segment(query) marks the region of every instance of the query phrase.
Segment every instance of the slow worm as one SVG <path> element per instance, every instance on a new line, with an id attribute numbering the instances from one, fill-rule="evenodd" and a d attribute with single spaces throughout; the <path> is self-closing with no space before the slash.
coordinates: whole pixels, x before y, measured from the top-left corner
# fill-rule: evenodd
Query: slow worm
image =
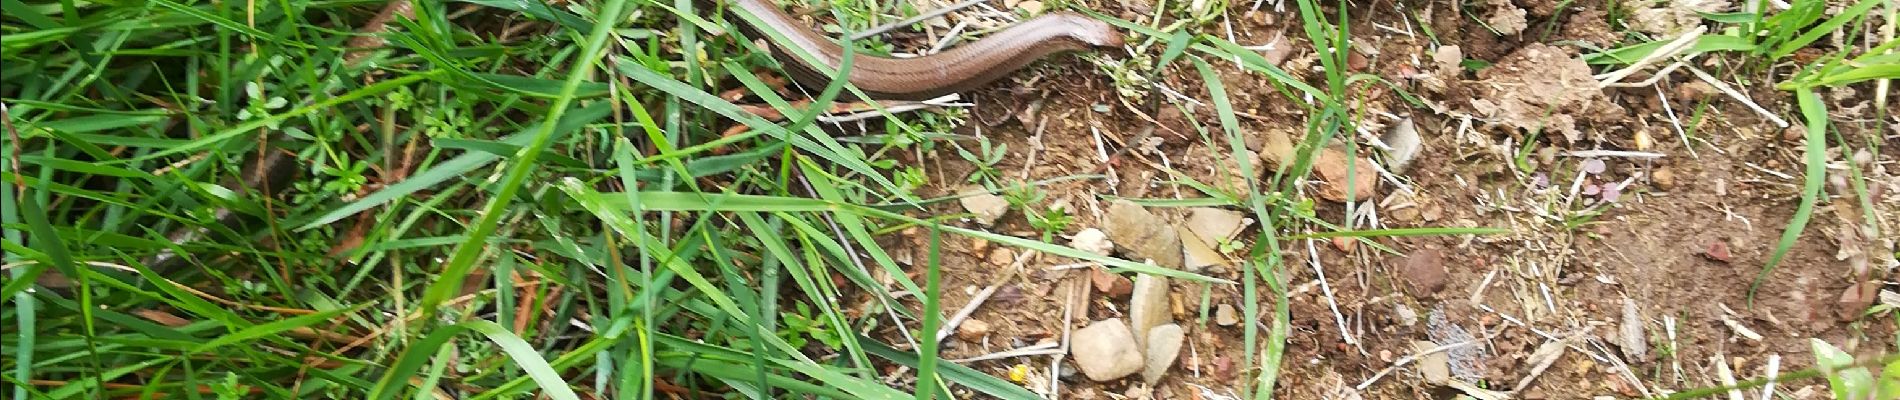
<path id="1" fill-rule="evenodd" d="M 938 53 L 912 58 L 894 58 L 854 54 L 848 81 L 874 99 L 903 100 L 924 100 L 977 88 L 1001 78 L 1045 57 L 1061 53 L 1120 47 L 1124 40 L 1121 34 L 1105 22 L 1076 13 L 1058 12 L 1043 15 L 1012 26 L 985 38 Z M 833 81 L 823 70 L 838 70 L 845 51 L 836 41 L 801 23 L 783 11 L 770 0 L 730 0 L 732 6 L 756 16 L 758 23 L 742 18 L 742 28 L 748 36 L 766 40 L 776 59 L 781 62 L 792 79 L 809 88 L 823 88 Z M 826 68 L 819 68 L 787 49 L 799 49 L 817 59 Z M 763 32 L 768 29 L 786 37 L 783 42 L 776 42 Z"/>

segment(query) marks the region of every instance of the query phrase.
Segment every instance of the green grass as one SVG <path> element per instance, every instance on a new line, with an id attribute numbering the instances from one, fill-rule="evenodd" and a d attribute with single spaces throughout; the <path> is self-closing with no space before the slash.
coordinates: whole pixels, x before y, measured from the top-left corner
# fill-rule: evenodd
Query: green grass
<path id="1" fill-rule="evenodd" d="M 1003 399 L 1036 399 L 1030 390 L 977 369 L 940 360 L 931 336 L 943 322 L 941 244 L 958 236 L 1101 263 L 1115 270 L 1240 287 L 1247 321 L 1243 332 L 1245 387 L 1251 398 L 1273 398 L 1291 331 L 1283 242 L 1348 237 L 1387 253 L 1372 237 L 1502 233 L 1486 228 L 1361 229 L 1321 215 L 1301 193 L 1318 149 L 1341 138 L 1355 157 L 1365 149 L 1351 144 L 1368 90 L 1382 84 L 1416 105 L 1400 84 L 1345 70 L 1353 17 L 1339 4 L 1297 0 L 1301 33 L 1321 51 L 1322 74 L 1304 80 L 1223 37 L 1220 16 L 1234 6 L 1193 9 L 1190 2 L 1167 2 L 1168 20 L 1126 21 L 1082 9 L 1130 33 L 1133 58 L 1088 57 L 1127 94 L 1141 94 L 1162 73 L 1185 73 L 1204 82 L 1215 117 L 1189 115 L 1199 144 L 1247 160 L 1244 128 L 1216 66 L 1232 65 L 1263 78 L 1307 114 L 1292 163 L 1271 172 L 1241 164 L 1244 188 L 1225 188 L 1170 175 L 1202 199 L 1131 199 L 1155 207 L 1218 206 L 1247 210 L 1260 225 L 1235 282 L 1106 257 L 1059 245 L 1057 235 L 1079 228 L 1058 211 L 1029 218 L 1041 237 L 1028 239 L 949 225 L 919 209 L 953 199 L 922 199 L 910 191 L 928 182 L 973 182 L 1007 195 L 1019 211 L 1047 210 L 1041 186 L 1091 175 L 1022 183 L 993 168 L 1007 149 L 942 133 L 969 120 L 961 111 L 890 116 L 860 139 L 837 138 L 826 132 L 817 112 L 858 89 L 834 83 L 803 109 L 763 88 L 773 64 L 748 42 L 730 40 L 732 22 L 750 17 L 695 1 L 506 2 L 489 0 L 417 4 L 417 19 L 398 21 L 364 64 L 345 64 L 341 49 L 382 2 L 352 0 L 308 2 L 102 2 L 5 0 L 0 93 L 7 125 L 0 157 L 0 237 L 8 274 L 0 290 L 0 379 L 14 400 L 166 395 L 170 398 L 461 398 L 652 399 L 683 390 L 752 398 L 952 398 L 972 391 Z M 1770 35 L 1704 37 L 1695 51 L 1734 51 L 1774 60 L 1817 41 L 1816 30 L 1859 26 L 1874 0 L 1865 0 L 1840 16 L 1735 19 Z M 1818 88 L 1892 77 L 1892 55 L 1842 50 L 1782 83 L 1806 99 Z M 301 177 L 279 199 L 222 187 L 260 147 L 294 152 Z M 917 14 L 902 3 L 834 1 L 844 34 Z M 900 265 L 877 239 L 912 226 L 929 233 L 930 258 L 918 266 Z M 943 177 L 929 165 L 903 165 L 897 155 L 919 160 L 959 155 L 987 170 L 968 177 Z M 767 121 L 714 94 L 737 84 L 790 118 Z M 1827 145 L 1826 112 L 1804 102 L 1810 160 Z M 1594 64 L 1628 63 L 1656 46 L 1634 45 L 1590 56 Z M 189 257 L 180 271 L 155 271 L 143 261 L 166 249 Z M 261 217 L 234 230 L 211 223 L 219 207 Z M 76 282 L 68 292 L 33 288 L 35 278 L 53 272 Z M 175 245 L 165 235 L 192 226 L 209 229 L 205 240 Z M 1820 179 L 1812 161 L 1800 221 L 1811 212 Z M 911 375 L 890 385 L 883 366 L 908 366 Z M 877 52 L 893 46 L 874 36 L 852 44 Z M 733 123 L 750 129 L 721 138 Z"/>

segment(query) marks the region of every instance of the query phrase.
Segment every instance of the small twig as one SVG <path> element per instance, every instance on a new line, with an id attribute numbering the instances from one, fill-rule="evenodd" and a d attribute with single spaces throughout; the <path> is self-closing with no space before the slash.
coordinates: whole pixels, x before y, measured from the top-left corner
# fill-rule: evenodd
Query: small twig
<path id="1" fill-rule="evenodd" d="M 1691 54 L 1659 70 L 1652 76 L 1644 81 L 1631 83 L 1622 82 L 1604 85 L 1605 88 L 1614 87 L 1622 88 L 1625 87 L 1633 87 L 1652 86 L 1669 76 L 1677 69 L 1687 65 L 1689 61 L 1694 59 L 1699 54 Z"/>
<path id="2" fill-rule="evenodd" d="M 1343 316 L 1338 309 L 1337 301 L 1333 295 L 1324 273 L 1323 269 L 1318 260 L 1320 259 L 1313 239 L 1309 239 L 1305 241 L 1310 255 L 1308 264 L 1313 268 L 1317 275 L 1320 288 L 1325 296 L 1343 340 L 1348 344 L 1359 346 L 1358 342 L 1347 328 Z"/>
<path id="3" fill-rule="evenodd" d="M 1570 157 L 1593 158 L 1608 158 L 1615 157 L 1622 158 L 1653 159 L 1665 157 L 1667 155 L 1660 153 L 1632 151 L 1604 150 L 1581 150 L 1577 151 L 1568 151 L 1564 154 Z"/>
<path id="4" fill-rule="evenodd" d="M 1780 358 L 1779 353 L 1770 353 L 1769 359 L 1767 365 L 1766 383 L 1763 388 L 1762 394 L 1760 398 L 1763 400 L 1774 400 L 1775 386 L 1779 370 Z"/>
<path id="5" fill-rule="evenodd" d="M 1512 324 L 1528 330 L 1548 340 L 1560 340 L 1560 338 L 1538 329 L 1508 314 L 1500 312 L 1486 305 L 1479 303 L 1475 307 L 1497 315 L 1502 319 Z M 1573 343 L 1567 346 L 1582 353 L 1601 363 L 1609 363 L 1608 359 L 1593 352 L 1590 352 L 1578 347 Z"/>
<path id="6" fill-rule="evenodd" d="M 1059 365 L 1065 358 L 1071 344 L 1071 339 L 1076 300 L 1078 296 L 1087 296 L 1090 290 L 1090 281 L 1085 277 L 1065 277 L 1062 279 L 1075 279 L 1077 283 L 1072 285 L 1070 292 L 1064 300 L 1064 310 L 1062 319 L 1059 323 L 1063 329 L 1060 345 L 1060 351 L 1051 358 L 1048 372 L 1050 388 L 1048 393 L 1049 397 L 1054 398 L 1056 394 L 1060 392 L 1060 376 Z"/>
<path id="7" fill-rule="evenodd" d="M 854 34 L 848 37 L 850 41 L 857 41 L 879 35 L 899 27 L 911 25 L 986 2 L 987 0 L 969 0 L 954 5 L 925 12 L 914 17 L 875 27 Z"/>
<path id="8" fill-rule="evenodd" d="M 1384 376 L 1407 364 L 1414 362 L 1426 356 L 1456 348 L 1475 344 L 1483 340 L 1488 340 L 1492 335 L 1487 335 L 1485 339 L 1475 339 L 1435 347 L 1427 350 L 1400 358 L 1394 361 L 1393 364 L 1375 374 L 1355 387 L 1356 390 L 1364 390 Z"/>
<path id="9" fill-rule="evenodd" d="M 937 334 L 935 340 L 940 342 L 946 338 L 965 320 L 1003 285 L 1011 280 L 1021 271 L 1024 264 L 1039 252 L 1034 250 L 1029 250 L 1019 255 L 1006 272 L 991 284 L 977 294 L 951 318 L 947 320 L 945 324 Z"/>
<path id="10" fill-rule="evenodd" d="M 1794 180 L 1794 177 L 1786 173 L 1765 168 L 1750 162 L 1745 162 L 1744 165 L 1751 168 L 1774 176 L 1786 180 Z"/>
<path id="11" fill-rule="evenodd" d="M 970 25 L 968 21 L 960 21 L 955 25 L 938 41 L 928 50 L 928 54 L 934 54 L 940 52 L 951 44 L 955 42 L 959 35 Z"/>
<path id="12" fill-rule="evenodd" d="M 1710 84 L 1720 91 L 1734 99 L 1743 103 L 1752 110 L 1775 123 L 1777 127 L 1785 128 L 1789 126 L 1789 123 L 1778 116 L 1762 107 L 1758 104 L 1726 83 L 1697 68 L 1690 66 L 1689 70 L 1699 78 Z"/>
<path id="13" fill-rule="evenodd" d="M 1660 60 L 1668 59 L 1678 54 L 1689 47 L 1698 38 L 1707 31 L 1707 27 L 1698 25 L 1695 29 L 1683 34 L 1672 40 L 1643 58 L 1619 70 L 1595 76 L 1599 81 L 1599 87 L 1608 87 Z"/>
<path id="14" fill-rule="evenodd" d="M 1060 343 L 1048 343 L 986 354 L 968 358 L 950 360 L 951 362 L 960 363 L 965 363 L 1008 358 L 1028 356 L 1049 355 L 1057 354 L 1063 351 L 1058 348 Z"/>
<path id="15" fill-rule="evenodd" d="M 1680 120 L 1670 105 L 1670 101 L 1665 95 L 1660 86 L 1652 86 L 1655 90 L 1664 109 L 1671 122 L 1673 127 L 1683 144 L 1685 149 L 1691 154 L 1692 158 L 1700 159 L 1698 154 L 1697 154 L 1688 138 Z"/>
<path id="16" fill-rule="evenodd" d="M 1724 304 L 1717 303 L 1724 313 L 1718 317 L 1722 322 L 1733 330 L 1738 334 L 1753 341 L 1759 342 L 1763 340 L 1763 336 L 1751 329 L 1743 325 L 1732 317 L 1738 314 Z"/>
<path id="17" fill-rule="evenodd" d="M 1732 400 L 1746 400 L 1743 394 L 1737 386 L 1737 382 L 1725 357 L 1720 355 L 1710 357 L 1717 368 L 1717 374 L 1721 384 L 1731 388 L 1728 392 L 1728 397 Z"/>

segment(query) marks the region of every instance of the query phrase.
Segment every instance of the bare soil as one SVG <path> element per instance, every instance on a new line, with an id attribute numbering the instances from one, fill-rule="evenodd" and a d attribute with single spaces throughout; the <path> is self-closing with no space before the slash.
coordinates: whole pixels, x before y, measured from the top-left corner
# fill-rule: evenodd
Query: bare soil
<path id="1" fill-rule="evenodd" d="M 1387 2 L 1362 3 L 1352 11 L 1359 72 L 1378 75 L 1423 97 L 1428 107 L 1414 107 L 1383 86 L 1358 87 L 1374 134 L 1409 117 L 1419 129 L 1424 151 L 1398 176 L 1410 193 L 1387 182 L 1366 206 L 1376 207 L 1379 228 L 1500 227 L 1507 235 L 1374 238 L 1400 254 L 1324 240 L 1285 240 L 1292 324 L 1276 392 L 1283 398 L 1337 398 L 1414 351 L 1411 341 L 1432 339 L 1425 320 L 1434 312 L 1483 340 L 1481 376 L 1490 388 L 1508 390 L 1532 372 L 1527 358 L 1541 345 L 1576 334 L 1575 346 L 1519 394 L 1523 398 L 1633 397 L 1718 384 L 1712 359 L 1725 356 L 1741 379 L 1765 376 L 1768 356 L 1779 355 L 1782 372 L 1811 366 L 1810 337 L 1862 354 L 1893 352 L 1894 315 L 1844 316 L 1836 300 L 1855 279 L 1841 249 L 1894 238 L 1898 181 L 1887 166 L 1864 172 L 1886 238 L 1844 234 L 1863 220 L 1858 198 L 1830 189 L 1795 246 L 1749 299 L 1750 289 L 1794 213 L 1799 197 L 1802 145 L 1751 110 L 1682 72 L 1647 86 L 1596 91 L 1576 41 L 1606 47 L 1621 39 L 1606 21 L 1607 6 L 1599 2 L 1492 2 L 1474 12 L 1521 7 L 1527 26 L 1518 34 L 1498 35 L 1443 3 L 1420 12 L 1440 42 L 1459 45 L 1463 57 L 1493 64 L 1478 72 L 1434 61 L 1437 47 L 1416 23 Z M 1154 123 L 1119 103 L 1108 79 L 1083 61 L 1065 57 L 976 94 L 973 121 L 960 132 L 1008 144 L 1008 155 L 996 168 L 1023 182 L 1103 173 L 1109 178 L 1070 180 L 1039 186 L 1049 199 L 1073 203 L 1076 221 L 1063 234 L 1100 226 L 1107 196 L 1161 199 L 1198 196 L 1173 182 L 1163 165 L 1202 182 L 1223 182 L 1234 164 L 1224 146 L 1208 146 L 1178 112 L 1157 112 L 1151 140 L 1142 137 Z M 1094 383 L 1079 375 L 1061 381 L 1065 398 L 1200 398 L 1235 395 L 1250 376 L 1240 326 L 1218 326 L 1211 317 L 1216 304 L 1240 305 L 1240 286 L 1192 284 L 1176 281 L 1171 288 L 1176 319 L 1189 333 L 1180 361 L 1154 389 L 1134 378 Z M 1092 291 L 1065 322 L 1065 296 L 1086 283 L 1089 269 L 1048 269 L 1077 261 L 1041 255 L 972 316 L 991 327 L 984 340 L 950 339 L 946 358 L 972 357 L 1060 338 L 1093 320 L 1126 317 L 1127 302 Z M 1306 117 L 1262 77 L 1216 62 L 1251 148 L 1258 151 L 1268 133 L 1300 134 Z M 956 239 L 943 254 L 945 308 L 952 311 L 999 277 L 1020 249 Z M 1235 13 L 1233 38 L 1244 46 L 1280 39 L 1290 49 L 1280 67 L 1318 82 L 1321 75 L 1292 13 L 1274 13 Z M 1841 137 L 1886 140 L 1869 165 L 1888 166 L 1896 159 L 1891 122 L 1850 111 L 1871 97 L 1828 94 Z M 1347 398 L 1449 398 L 1457 392 L 1429 384 L 1408 364 Z M 955 195 L 976 167 L 947 152 L 914 162 L 931 169 L 925 197 Z M 1440 292 L 1414 293 L 1400 270 L 1407 253 L 1441 250 L 1447 281 Z M 1020 363 L 1030 366 L 1028 388 L 1047 386 L 1047 356 L 967 363 L 999 377 Z M 1563 155 L 1584 149 L 1659 152 L 1663 158 L 1602 157 L 1604 172 L 1579 174 L 1588 158 Z M 1791 97 L 1754 78 L 1753 100 L 1787 118 L 1798 116 Z M 1621 330 L 1626 300 L 1636 305 L 1648 351 L 1632 358 Z M 1190 66 L 1176 66 L 1165 85 L 1203 101 L 1208 96 Z M 1572 191 L 1574 186 L 1627 183 L 1611 205 Z M 988 231 L 1033 238 L 1039 234 L 1013 211 Z M 924 259 L 922 237 L 899 235 L 891 249 Z M 1347 221 L 1343 204 L 1321 201 L 1318 217 L 1336 223 Z M 1821 381 L 1783 382 L 1786 392 L 1827 395 Z M 1194 119 L 1217 128 L 1211 104 L 1194 110 Z M 1263 292 L 1261 330 L 1265 334 L 1274 296 Z M 1237 268 L 1214 267 L 1204 274 L 1239 281 Z M 929 210 L 937 215 L 965 212 L 953 201 Z M 1156 152 L 1119 151 L 1133 142 L 1154 144 Z M 1703 99 L 1709 104 L 1698 125 L 1688 124 Z M 1182 209 L 1150 208 L 1166 218 L 1181 218 Z M 1686 144 L 1669 114 L 1694 133 Z M 1893 288 L 1879 264 L 1887 249 L 1871 278 Z M 1529 173 L 1511 166 L 1523 149 Z M 1250 243 L 1259 235 L 1257 224 L 1240 236 Z M 1417 321 L 1406 325 L 1400 307 L 1412 310 Z M 1117 12 L 1126 6 L 1108 2 L 1093 6 Z M 1731 64 L 1713 60 L 1704 68 L 1725 69 Z M 1737 326 L 1761 335 L 1750 340 Z"/>

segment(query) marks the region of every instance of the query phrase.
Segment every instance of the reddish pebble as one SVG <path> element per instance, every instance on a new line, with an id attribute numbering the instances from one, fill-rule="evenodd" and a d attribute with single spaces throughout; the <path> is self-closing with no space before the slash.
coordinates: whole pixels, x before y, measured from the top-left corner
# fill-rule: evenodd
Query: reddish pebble
<path id="1" fill-rule="evenodd" d="M 1131 279 L 1125 276 L 1108 272 L 1100 268 L 1094 268 L 1091 273 L 1091 280 L 1097 291 L 1101 292 L 1111 298 L 1119 299 L 1125 298 L 1131 294 L 1133 289 L 1133 283 Z"/>
<path id="2" fill-rule="evenodd" d="M 1712 260 L 1726 263 L 1730 261 L 1731 257 L 1731 253 L 1726 242 L 1722 241 L 1714 241 L 1703 254 Z"/>
<path id="3" fill-rule="evenodd" d="M 1232 358 L 1225 356 L 1216 356 L 1213 361 L 1213 375 L 1218 379 L 1224 381 L 1232 379 L 1234 371 L 1233 362 Z"/>
<path id="4" fill-rule="evenodd" d="M 1346 237 L 1335 237 L 1331 239 L 1333 245 L 1338 249 L 1344 252 L 1349 253 L 1353 252 L 1357 241 L 1352 238 Z"/>

